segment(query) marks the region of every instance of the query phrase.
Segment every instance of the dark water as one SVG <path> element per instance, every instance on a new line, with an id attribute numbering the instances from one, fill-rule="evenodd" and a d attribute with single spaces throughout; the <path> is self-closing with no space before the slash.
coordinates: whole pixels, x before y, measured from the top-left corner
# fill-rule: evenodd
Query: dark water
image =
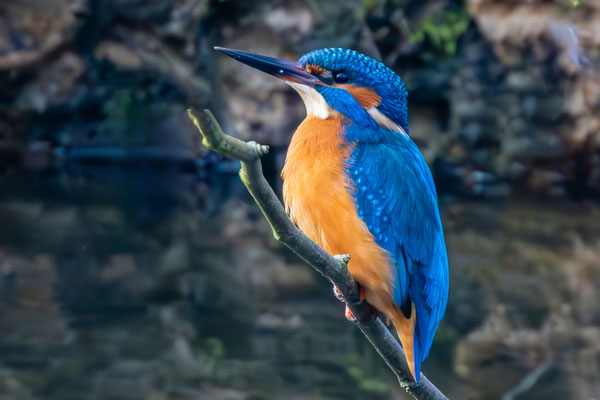
<path id="1" fill-rule="evenodd" d="M 380 399 L 405 398 L 389 372 L 355 327 L 343 318 L 343 307 L 332 295 L 328 284 L 272 238 L 269 228 L 234 174 L 218 172 L 191 164 L 139 161 L 70 163 L 40 170 L 5 169 L 0 184 L 0 399 Z M 452 398 L 499 398 L 518 385 L 529 372 L 539 370 L 540 376 L 519 398 L 592 398 L 598 395 L 598 303 L 598 261 L 600 254 L 600 210 L 589 205 L 565 202 L 553 203 L 541 199 L 465 202 L 441 196 L 452 271 L 449 308 L 423 371 Z"/>

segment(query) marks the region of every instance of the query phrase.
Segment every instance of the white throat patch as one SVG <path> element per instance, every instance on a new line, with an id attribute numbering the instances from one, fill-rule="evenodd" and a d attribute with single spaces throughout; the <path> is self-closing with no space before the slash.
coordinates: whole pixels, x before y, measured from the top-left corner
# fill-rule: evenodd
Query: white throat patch
<path id="1" fill-rule="evenodd" d="M 311 87 L 306 85 L 293 82 L 286 82 L 299 93 L 305 104 L 307 115 L 322 119 L 326 119 L 336 112 L 328 105 L 328 104 L 322 95 L 318 91 Z"/>

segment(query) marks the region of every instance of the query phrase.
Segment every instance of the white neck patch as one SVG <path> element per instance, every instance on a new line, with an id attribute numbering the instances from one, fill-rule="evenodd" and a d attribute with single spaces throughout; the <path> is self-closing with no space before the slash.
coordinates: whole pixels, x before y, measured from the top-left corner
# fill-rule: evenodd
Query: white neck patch
<path id="1" fill-rule="evenodd" d="M 407 133 L 402 127 L 391 120 L 376 107 L 372 107 L 366 110 L 371 117 L 371 118 L 377 122 L 377 124 L 386 129 L 394 131 L 399 132 L 408 137 Z"/>
<path id="2" fill-rule="evenodd" d="M 288 84 L 298 92 L 303 100 L 307 111 L 307 115 L 322 119 L 326 119 L 336 112 L 329 105 L 324 98 L 318 91 L 311 87 L 306 85 L 292 82 L 285 81 Z"/>

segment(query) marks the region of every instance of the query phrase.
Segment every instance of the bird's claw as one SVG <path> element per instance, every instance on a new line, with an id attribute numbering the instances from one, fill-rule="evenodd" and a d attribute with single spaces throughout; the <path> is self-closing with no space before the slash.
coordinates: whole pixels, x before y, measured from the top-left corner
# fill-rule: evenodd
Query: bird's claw
<path id="1" fill-rule="evenodd" d="M 334 283 L 333 288 L 334 295 L 338 300 L 343 302 L 344 300 L 342 293 L 341 293 L 338 288 Z"/>
<path id="2" fill-rule="evenodd" d="M 345 318 L 351 322 L 355 323 L 358 321 L 346 303 L 345 310 Z M 366 301 L 365 290 L 363 286 L 359 286 L 360 290 L 360 300 L 355 304 L 357 305 L 365 301 Z M 335 284 L 333 287 L 334 295 L 341 301 L 345 301 L 341 293 Z M 377 317 L 377 311 L 373 306 L 369 305 L 372 317 Z"/>
<path id="3" fill-rule="evenodd" d="M 347 320 L 353 323 L 356 323 L 357 321 L 357 320 L 352 313 L 349 307 L 347 306 L 346 305 L 345 312 L 345 316 Z"/>
<path id="4" fill-rule="evenodd" d="M 350 321 L 350 322 L 357 323 L 357 319 L 353 314 L 348 306 L 346 305 L 345 311 L 345 315 L 346 319 Z M 377 311 L 377 309 L 371 305 L 369 305 L 370 311 L 370 319 L 374 319 L 378 316 Z M 361 300 L 361 302 L 363 301 L 365 300 Z"/>

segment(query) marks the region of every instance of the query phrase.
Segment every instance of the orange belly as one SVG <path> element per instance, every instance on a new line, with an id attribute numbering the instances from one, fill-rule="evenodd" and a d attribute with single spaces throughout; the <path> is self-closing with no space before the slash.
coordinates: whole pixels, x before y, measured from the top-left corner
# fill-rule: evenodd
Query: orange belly
<path id="1" fill-rule="evenodd" d="M 283 196 L 287 211 L 292 219 L 304 233 L 331 254 L 350 254 L 351 258 L 348 267 L 353 277 L 365 290 L 365 296 L 368 302 L 388 317 L 394 324 L 406 353 L 407 360 L 412 373 L 415 374 L 413 345 L 416 314 L 413 303 L 411 319 L 406 319 L 400 309 L 395 303 L 392 295 L 394 278 L 388 253 L 377 245 L 374 238 L 363 221 L 359 217 L 354 199 L 351 193 L 352 185 L 346 174 L 346 161 L 352 149 L 342 138 L 343 122 L 342 118 L 338 113 L 335 117 L 323 120 L 309 115 L 298 128 L 291 141 L 282 173 L 283 181 Z"/>
<path id="2" fill-rule="evenodd" d="M 387 252 L 378 246 L 365 224 L 359 217 L 351 190 L 352 183 L 348 180 L 345 168 L 347 158 L 351 149 L 342 137 L 343 121 L 340 117 L 323 120 L 309 115 L 298 128 L 291 141 L 282 175 L 284 181 L 283 188 L 284 201 L 289 215 L 302 231 L 331 254 L 350 254 L 349 270 L 357 282 L 364 287 L 367 300 L 377 308 L 386 313 L 393 304 L 392 287 L 393 278 Z"/>

